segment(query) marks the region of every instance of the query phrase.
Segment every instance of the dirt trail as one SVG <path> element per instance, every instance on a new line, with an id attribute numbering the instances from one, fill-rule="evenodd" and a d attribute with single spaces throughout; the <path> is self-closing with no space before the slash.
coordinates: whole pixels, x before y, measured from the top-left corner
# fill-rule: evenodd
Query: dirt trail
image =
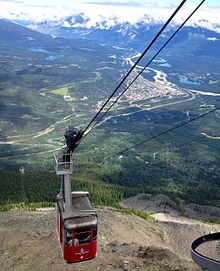
<path id="1" fill-rule="evenodd" d="M 173 216 L 169 214 L 165 213 L 156 213 L 151 215 L 157 220 L 161 222 L 172 222 L 180 224 L 186 224 L 191 225 L 195 224 L 195 220 L 189 219 L 189 218 Z M 197 221 L 197 224 L 199 224 L 199 221 Z"/>
<path id="2" fill-rule="evenodd" d="M 98 209 L 100 225 L 99 226 L 99 241 L 98 255 L 96 259 L 78 264 L 67 264 L 63 262 L 60 251 L 55 230 L 55 210 L 46 210 L 35 212 L 30 212 L 22 210 L 15 210 L 8 212 L 0 213 L 0 265 L 2 271 L 11 270 L 21 271 L 71 270 L 75 271 L 88 270 L 102 270 L 109 271 L 118 270 L 131 271 L 135 270 L 146 271 L 175 271 L 202 271 L 191 260 L 189 250 L 189 246 L 193 239 L 206 232 L 212 230 L 220 230 L 220 227 L 199 222 L 183 224 L 174 222 L 149 222 L 136 216 L 121 213 L 115 210 L 109 210 L 108 208 Z"/>

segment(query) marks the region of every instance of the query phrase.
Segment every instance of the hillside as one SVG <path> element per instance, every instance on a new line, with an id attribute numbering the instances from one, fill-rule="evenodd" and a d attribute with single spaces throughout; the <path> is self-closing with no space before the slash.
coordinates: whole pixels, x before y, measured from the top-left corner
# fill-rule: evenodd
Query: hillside
<path id="1" fill-rule="evenodd" d="M 152 214 L 157 218 L 162 216 L 165 220 L 171 216 L 172 219 L 177 218 L 182 215 L 193 218 L 198 219 L 210 221 L 220 221 L 220 208 L 196 204 L 192 203 L 188 203 L 183 200 L 176 198 L 174 200 L 166 195 L 161 194 L 153 195 L 147 194 L 141 193 L 143 194 L 138 194 L 134 196 L 123 200 L 123 206 L 127 208 L 143 211 Z"/>
<path id="2" fill-rule="evenodd" d="M 134 270 L 145 271 L 187 271 L 197 271 L 201 270 L 191 261 L 189 251 L 189 246 L 192 240 L 202 234 L 212 231 L 220 231 L 220 226 L 205 224 L 195 220 L 190 221 L 185 218 L 184 223 L 172 222 L 149 222 L 133 215 L 124 214 L 120 212 L 112 210 L 106 208 L 98 209 L 100 223 L 99 230 L 99 242 L 98 257 L 91 261 L 83 262 L 79 264 L 67 264 L 62 261 L 59 247 L 55 230 L 55 210 L 51 209 L 44 209 L 43 211 L 31 212 L 20 210 L 13 210 L 9 212 L 0 213 L 0 233 L 1 247 L 0 262 L 2 271 L 7 271 L 11 270 L 22 271 L 26 270 L 30 271 L 59 270 L 100 270 L 117 271 L 121 270 L 128 271 Z M 211 251 L 211 247 L 204 247 L 206 253 L 211 256 L 216 257 L 216 250 L 219 254 L 219 250 L 214 246 Z"/>
<path id="3" fill-rule="evenodd" d="M 52 45 L 53 41 L 53 39 L 51 36 L 39 33 L 39 32 L 31 30 L 18 24 L 10 22 L 10 21 L 0 19 L 0 25 L 1 45 L 1 49 L 5 46 L 12 45 L 8 49 L 9 51 L 13 49 L 15 44 L 16 44 L 16 50 L 21 49 L 18 47 L 24 47 L 25 43 L 27 48 L 32 45 L 37 44 L 41 46 L 48 45 Z"/>

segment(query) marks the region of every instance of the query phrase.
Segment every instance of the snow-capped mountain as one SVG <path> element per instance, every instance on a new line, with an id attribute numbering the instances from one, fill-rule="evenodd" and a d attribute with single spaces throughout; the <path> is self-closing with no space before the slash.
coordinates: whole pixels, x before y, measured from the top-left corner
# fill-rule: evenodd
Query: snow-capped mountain
<path id="1" fill-rule="evenodd" d="M 111 17 L 110 21 L 103 17 L 101 20 L 93 25 L 90 22 L 91 19 L 83 13 L 80 13 L 75 16 L 69 16 L 61 20 L 45 21 L 37 23 L 33 23 L 29 24 L 29 27 L 40 32 L 60 37 L 71 39 L 78 39 L 78 38 L 95 41 L 100 44 L 104 44 L 110 46 L 115 46 L 127 49 L 142 50 L 147 43 L 152 39 L 162 26 L 162 22 L 156 22 L 150 17 L 146 15 L 139 21 L 135 23 L 125 22 L 120 22 L 117 17 Z M 189 26 L 183 27 L 170 44 L 171 47 L 184 42 L 184 46 L 197 43 L 196 50 L 199 49 L 201 54 L 219 53 L 220 37 L 219 33 L 194 25 L 196 26 Z M 178 25 L 173 22 L 163 33 L 160 38 L 155 47 L 155 49 L 159 48 L 172 34 L 177 29 Z"/>
<path id="2" fill-rule="evenodd" d="M 55 1 L 51 1 L 50 5 L 43 5 L 39 3 L 34 5 L 28 4 L 23 5 L 17 1 L 10 3 L 3 1 L 0 11 L 0 18 L 5 18 L 19 23 L 38 31 L 56 36 L 73 39 L 80 38 L 91 40 L 109 45 L 126 47 L 131 48 L 142 47 L 142 43 L 146 44 L 155 34 L 161 26 L 169 17 L 177 7 L 177 3 L 173 4 L 168 1 L 139 1 L 135 0 L 131 1 L 67 1 L 63 0 L 62 3 Z M 208 3 L 204 3 L 197 11 L 187 23 L 185 28 L 178 35 L 174 42 L 184 39 L 198 39 L 211 44 L 217 44 L 219 40 L 220 27 L 219 18 L 220 6 L 213 6 Z M 183 22 L 195 8 L 195 4 L 188 2 L 181 9 L 174 18 L 171 25 L 163 35 L 162 39 L 169 35 L 174 31 L 175 27 Z"/>

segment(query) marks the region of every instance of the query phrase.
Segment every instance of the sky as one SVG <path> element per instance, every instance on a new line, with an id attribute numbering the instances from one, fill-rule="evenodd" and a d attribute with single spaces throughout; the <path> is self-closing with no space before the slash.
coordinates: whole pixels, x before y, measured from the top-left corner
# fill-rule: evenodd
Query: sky
<path id="1" fill-rule="evenodd" d="M 178 1 L 179 3 L 182 1 L 172 0 L 167 0 L 163 1 L 159 0 L 144 0 L 140 1 L 136 0 L 135 2 L 135 0 L 131 1 L 125 0 L 115 1 L 113 0 L 111 1 L 111 0 L 107 2 L 119 2 L 123 3 L 132 2 L 141 3 L 139 2 L 146 3 L 157 3 L 158 5 L 158 2 L 165 4 L 173 4 L 177 5 Z M 220 1 L 218 0 L 207 0 L 207 5 L 212 6 L 220 6 Z M 199 2 L 195 0 L 189 0 L 190 3 L 195 4 Z M 92 0 L 89 2 L 103 2 L 105 1 L 99 0 Z M 87 2 L 89 1 L 84 1 Z"/>
<path id="2" fill-rule="evenodd" d="M 32 22 L 39 22 L 47 20 L 62 20 L 67 17 L 81 13 L 83 13 L 89 20 L 86 26 L 88 28 L 97 24 L 107 18 L 110 27 L 113 22 L 117 17 L 117 22 L 126 22 L 135 23 L 141 20 L 141 18 L 148 16 L 150 22 L 163 22 L 168 18 L 181 1 L 182 0 L 167 0 L 163 1 L 159 0 L 103 0 L 105 1 L 97 0 L 0 0 L 0 18 L 6 18 L 12 20 L 28 20 Z M 220 8 L 220 0 L 206 0 L 202 7 L 198 10 L 189 23 L 191 25 L 199 25 L 209 29 L 220 33 L 220 24 L 219 20 Z M 175 22 L 179 24 L 185 19 L 195 6 L 199 4 L 200 0 L 188 0 L 179 14 L 175 17 Z M 65 26 L 68 26 L 67 21 Z"/>

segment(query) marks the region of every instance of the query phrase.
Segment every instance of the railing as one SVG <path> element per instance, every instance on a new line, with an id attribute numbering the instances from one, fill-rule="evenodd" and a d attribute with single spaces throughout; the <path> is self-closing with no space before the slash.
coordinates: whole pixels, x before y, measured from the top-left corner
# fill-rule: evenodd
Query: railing
<path id="1" fill-rule="evenodd" d="M 57 175 L 67 175 L 72 174 L 73 170 L 73 166 L 72 153 L 62 153 L 59 155 L 55 152 L 54 151 L 55 166 L 55 170 Z"/>
<path id="2" fill-rule="evenodd" d="M 195 240 L 191 245 L 191 256 L 195 263 L 204 269 L 210 271 L 219 271 L 220 269 L 220 262 L 205 256 L 198 252 L 197 251 L 196 249 L 202 244 L 213 241 L 219 241 L 220 239 L 220 232 L 216 232 L 218 233 L 207 234 L 209 235 L 202 236 Z"/>

